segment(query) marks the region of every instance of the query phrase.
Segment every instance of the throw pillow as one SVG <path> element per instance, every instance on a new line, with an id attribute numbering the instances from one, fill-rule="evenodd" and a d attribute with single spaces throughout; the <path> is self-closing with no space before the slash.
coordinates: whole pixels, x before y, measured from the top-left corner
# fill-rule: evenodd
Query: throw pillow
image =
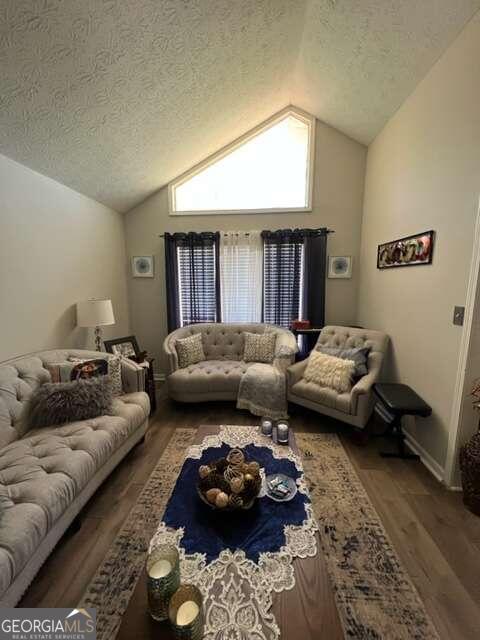
<path id="1" fill-rule="evenodd" d="M 112 390 L 112 395 L 115 397 L 119 396 L 123 394 L 123 387 L 121 373 L 122 356 L 115 355 L 108 357 L 108 360 L 103 360 L 107 366 L 107 371 L 105 372 L 110 378 Z M 87 365 L 91 362 L 95 362 L 97 361 L 88 360 L 72 357 L 71 357 L 68 364 L 75 363 Z M 68 379 L 76 379 L 71 377 Z M 52 378 L 52 381 L 57 381 Z M 81 377 L 87 377 L 86 375 Z M 61 381 L 67 381 L 66 379 Z"/>
<path id="2" fill-rule="evenodd" d="M 355 363 L 350 360 L 343 359 L 322 353 L 318 351 L 312 351 L 308 359 L 308 363 L 303 376 L 306 381 L 316 384 L 322 387 L 328 387 L 340 393 L 345 393 L 351 391 L 351 382 L 355 367 Z"/>
<path id="3" fill-rule="evenodd" d="M 108 364 L 107 360 L 101 359 L 78 359 L 72 358 L 67 361 L 55 363 L 47 363 L 45 368 L 50 372 L 52 383 L 66 382 L 82 378 L 84 379 L 108 374 Z"/>
<path id="4" fill-rule="evenodd" d="M 244 332 L 245 341 L 244 354 L 243 360 L 247 362 L 272 363 L 275 356 L 276 334 L 272 332 L 267 332 L 259 334 L 247 332 Z"/>
<path id="5" fill-rule="evenodd" d="M 94 418 L 111 412 L 112 398 L 111 384 L 108 375 L 85 379 L 80 379 L 63 383 L 46 383 L 37 388 L 30 397 L 26 407 L 23 419 L 28 430 L 38 428 Z"/>
<path id="6" fill-rule="evenodd" d="M 355 368 L 354 377 L 360 377 L 366 375 L 368 372 L 367 363 L 368 359 L 368 355 L 370 351 L 369 347 L 348 348 L 340 347 L 333 347 L 321 345 L 316 347 L 316 351 L 329 355 L 331 355 L 343 359 L 355 361 Z"/>
<path id="7" fill-rule="evenodd" d="M 180 368 L 185 368 L 191 365 L 206 360 L 204 351 L 201 332 L 185 338 L 176 340 L 175 344 Z"/>

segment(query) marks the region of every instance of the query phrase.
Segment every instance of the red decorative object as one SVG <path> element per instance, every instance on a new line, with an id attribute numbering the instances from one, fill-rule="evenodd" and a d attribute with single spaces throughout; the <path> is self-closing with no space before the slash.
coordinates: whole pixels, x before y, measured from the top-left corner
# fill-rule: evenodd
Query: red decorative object
<path id="1" fill-rule="evenodd" d="M 292 329 L 301 330 L 309 329 L 311 325 L 310 321 L 308 320 L 301 320 L 297 319 L 297 320 L 292 321 L 291 326 Z"/>

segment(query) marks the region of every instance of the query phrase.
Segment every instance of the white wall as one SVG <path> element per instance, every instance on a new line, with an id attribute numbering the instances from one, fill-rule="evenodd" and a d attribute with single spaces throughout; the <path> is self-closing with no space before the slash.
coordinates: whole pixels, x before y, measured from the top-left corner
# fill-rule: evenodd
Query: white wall
<path id="1" fill-rule="evenodd" d="M 385 330 L 392 338 L 393 350 L 389 377 L 412 386 L 433 408 L 433 416 L 426 420 L 419 419 L 411 434 L 439 467 L 444 467 L 448 438 L 462 327 L 452 325 L 453 305 L 464 305 L 472 250 L 472 237 L 480 187 L 480 85 L 478 67 L 480 56 L 480 14 L 476 15 L 428 74 L 372 144 L 368 150 L 361 249 L 361 269 L 358 312 L 359 323 L 368 327 Z M 432 266 L 376 270 L 377 244 L 431 228 L 437 232 Z"/>
<path id="2" fill-rule="evenodd" d="M 0 360 L 41 349 L 75 346 L 93 346 L 91 331 L 76 328 L 75 302 L 92 297 L 111 297 L 117 325 L 105 328 L 105 336 L 119 336 L 128 334 L 129 326 L 127 299 L 125 242 L 122 216 L 116 212 L 88 198 L 5 157 L 0 157 Z"/>
<path id="3" fill-rule="evenodd" d="M 128 256 L 154 254 L 156 271 L 154 279 L 139 279 L 129 278 L 132 330 L 137 336 L 141 348 L 146 349 L 157 357 L 157 370 L 164 371 L 166 366 L 161 347 L 167 332 L 165 290 L 164 255 L 164 242 L 158 236 L 166 231 L 267 229 L 328 226 L 336 231 L 328 238 L 328 250 L 331 255 L 353 255 L 353 277 L 349 280 L 328 280 L 326 294 L 326 322 L 348 324 L 355 323 L 356 317 L 358 278 L 358 263 L 365 166 L 366 148 L 331 127 L 317 121 L 316 130 L 315 174 L 312 213 L 226 215 L 194 216 L 168 216 L 167 188 L 162 189 L 126 215 L 125 224 Z"/>

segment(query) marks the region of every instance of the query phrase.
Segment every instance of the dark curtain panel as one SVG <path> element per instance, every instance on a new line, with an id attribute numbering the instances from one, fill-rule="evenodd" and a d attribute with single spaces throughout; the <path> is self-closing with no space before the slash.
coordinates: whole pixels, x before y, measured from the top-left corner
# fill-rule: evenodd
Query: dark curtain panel
<path id="1" fill-rule="evenodd" d="M 327 237 L 328 231 L 323 229 L 305 234 L 305 240 L 303 298 L 303 314 L 304 318 L 310 320 L 312 326 L 317 327 L 323 327 L 325 323 L 325 295 L 326 273 L 327 249 Z"/>
<path id="2" fill-rule="evenodd" d="M 303 317 L 310 320 L 313 326 L 323 326 L 325 309 L 326 243 L 328 229 L 286 229 L 275 231 L 262 231 L 264 243 L 264 279 L 263 318 L 265 322 L 289 327 L 293 319 L 299 318 L 301 311 Z M 303 300 L 303 309 L 301 309 L 301 300 Z"/>
<path id="3" fill-rule="evenodd" d="M 178 275 L 177 246 L 177 241 L 174 234 L 165 233 L 164 237 L 165 245 L 165 263 L 166 285 L 167 317 L 168 332 L 171 332 L 180 326 L 180 308 L 178 292 L 179 288 Z"/>
<path id="4" fill-rule="evenodd" d="M 220 288 L 219 265 L 219 233 L 204 232 L 200 233 L 185 233 L 165 234 L 165 239 L 168 319 L 170 332 L 177 327 L 195 323 L 220 321 Z"/>

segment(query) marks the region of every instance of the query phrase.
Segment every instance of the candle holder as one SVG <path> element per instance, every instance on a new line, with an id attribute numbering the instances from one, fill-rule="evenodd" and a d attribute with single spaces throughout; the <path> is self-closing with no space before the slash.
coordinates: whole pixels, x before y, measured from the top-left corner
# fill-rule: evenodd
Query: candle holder
<path id="1" fill-rule="evenodd" d="M 160 545 L 154 548 L 147 558 L 146 564 L 147 580 L 148 602 L 148 609 L 151 617 L 157 621 L 168 620 L 168 607 L 171 598 L 180 585 L 180 567 L 178 550 L 173 545 Z"/>
<path id="2" fill-rule="evenodd" d="M 289 424 L 287 420 L 279 420 L 276 425 L 277 435 L 277 442 L 280 444 L 287 445 L 289 442 Z"/>
<path id="3" fill-rule="evenodd" d="M 204 631 L 203 600 L 202 596 L 198 588 L 192 585 L 186 584 L 180 586 L 170 600 L 169 609 L 169 618 L 174 636 L 177 640 L 201 640 Z"/>
<path id="4" fill-rule="evenodd" d="M 274 425 L 272 420 L 268 417 L 263 417 L 261 421 L 261 433 L 266 436 L 271 437 L 273 432 L 273 427 Z"/>

